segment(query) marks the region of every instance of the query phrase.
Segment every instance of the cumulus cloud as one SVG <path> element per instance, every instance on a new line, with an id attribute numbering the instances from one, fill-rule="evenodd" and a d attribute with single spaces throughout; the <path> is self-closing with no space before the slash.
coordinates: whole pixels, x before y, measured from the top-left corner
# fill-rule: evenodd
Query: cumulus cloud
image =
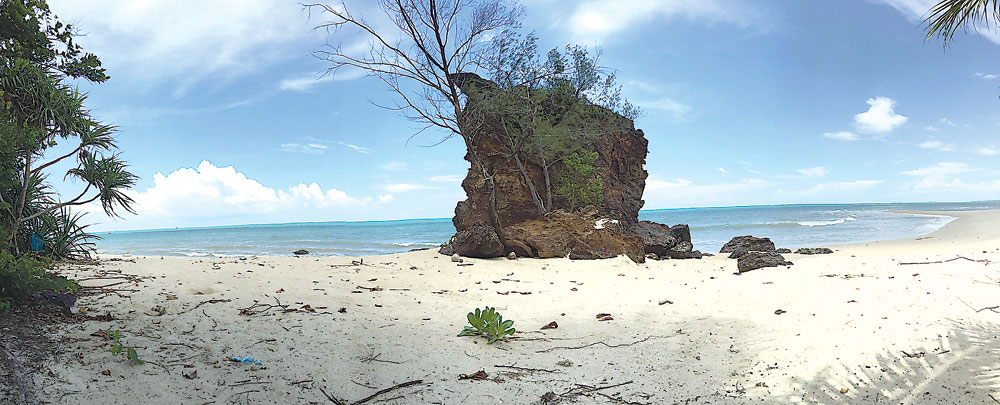
<path id="1" fill-rule="evenodd" d="M 846 131 L 841 131 L 837 132 L 831 132 L 825 133 L 821 136 L 828 138 L 837 140 L 848 141 L 857 141 L 861 139 L 860 137 L 853 133 Z"/>
<path id="2" fill-rule="evenodd" d="M 86 49 L 99 55 L 111 72 L 123 72 L 154 82 L 169 78 L 191 83 L 210 76 L 230 77 L 251 72 L 271 62 L 303 53 L 303 47 L 289 47 L 288 43 L 308 38 L 312 29 L 299 3 L 261 0 L 185 3 L 181 4 L 171 1 L 122 1 L 111 4 L 103 0 L 55 0 L 50 2 L 55 13 L 81 28 L 84 35 L 77 39 Z"/>
<path id="3" fill-rule="evenodd" d="M 376 200 L 370 197 L 356 197 L 336 188 L 323 189 L 317 183 L 301 184 L 285 189 L 268 187 L 238 171 L 232 166 L 218 167 L 207 161 L 203 161 L 195 168 L 181 168 L 167 174 L 157 172 L 153 177 L 153 185 L 143 191 L 129 191 L 138 215 L 134 220 L 144 223 L 146 228 L 153 227 L 188 225 L 207 225 L 231 223 L 261 223 L 260 215 L 268 214 L 275 221 L 285 221 L 302 218 L 296 215 L 304 213 L 314 220 L 325 219 L 338 212 L 329 209 L 357 208 L 371 205 Z M 377 199 L 380 204 L 392 201 L 388 194 Z M 317 214 L 326 216 L 317 218 Z"/>
<path id="4" fill-rule="evenodd" d="M 825 177 L 829 172 L 829 170 L 823 167 L 814 167 L 812 168 L 807 168 L 797 169 L 796 172 L 808 177 Z"/>
<path id="5" fill-rule="evenodd" d="M 911 176 L 920 177 L 919 181 L 914 187 L 918 189 L 947 188 L 964 187 L 965 185 L 958 176 L 970 172 L 976 171 L 976 169 L 970 168 L 967 163 L 947 162 L 941 162 L 936 165 L 908 171 L 904 171 L 903 174 Z"/>
<path id="6" fill-rule="evenodd" d="M 945 143 L 941 141 L 935 140 L 930 140 L 918 144 L 918 147 L 925 149 L 929 149 L 942 151 L 949 152 L 956 150 L 956 145 L 953 143 Z"/>
<path id="7" fill-rule="evenodd" d="M 575 7 L 570 13 L 565 25 L 577 41 L 592 42 L 599 42 L 611 35 L 628 28 L 645 22 L 660 21 L 674 17 L 682 17 L 693 20 L 705 20 L 711 22 L 726 22 L 745 25 L 753 12 L 732 1 L 706 0 L 693 1 L 683 0 L 620 0 L 612 2 L 600 0 L 584 1 Z"/>
<path id="8" fill-rule="evenodd" d="M 1000 75 L 996 74 L 986 74 L 978 72 L 974 74 L 974 76 L 979 77 L 986 80 L 993 80 L 1000 79 Z"/>
<path id="9" fill-rule="evenodd" d="M 865 112 L 855 115 L 855 125 L 861 132 L 878 134 L 887 133 L 904 124 L 909 119 L 905 116 L 895 113 L 894 109 L 897 102 L 887 97 L 878 97 L 874 98 L 869 98 L 866 102 L 870 105 L 869 109 Z"/>

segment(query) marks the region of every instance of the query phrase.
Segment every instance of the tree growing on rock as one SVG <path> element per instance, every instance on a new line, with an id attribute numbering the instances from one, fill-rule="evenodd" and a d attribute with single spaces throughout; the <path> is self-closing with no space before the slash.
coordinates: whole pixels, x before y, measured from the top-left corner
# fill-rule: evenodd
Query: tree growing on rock
<path id="1" fill-rule="evenodd" d="M 592 151 L 582 151 L 607 130 L 609 121 L 630 129 L 639 110 L 622 98 L 613 74 L 600 67 L 599 54 L 591 55 L 584 47 L 568 46 L 562 52 L 555 48 L 543 57 L 539 56 L 536 37 L 517 35 L 524 9 L 514 2 L 499 0 L 380 0 L 378 4 L 390 25 L 382 25 L 352 13 L 344 2 L 335 5 L 313 4 L 307 8 L 320 10 L 332 20 L 319 26 L 335 34 L 344 30 L 359 33 L 370 41 L 367 50 L 360 52 L 335 44 L 315 54 L 331 63 L 328 74 L 355 69 L 382 80 L 397 95 L 398 104 L 389 108 L 399 111 L 412 120 L 445 132 L 444 140 L 458 135 L 465 143 L 468 160 L 486 185 L 490 226 L 504 245 L 503 225 L 497 212 L 497 173 L 507 166 L 516 166 L 539 215 L 550 212 L 555 198 L 571 199 L 575 202 L 587 202 L 599 193 L 600 184 L 594 173 Z M 499 161 L 476 146 L 484 142 L 503 143 L 504 155 Z M 574 155 L 575 176 L 556 176 L 549 172 Z M 530 176 L 525 162 L 529 159 L 541 163 L 543 175 L 539 180 Z M 577 191 L 594 189 L 596 183 L 598 193 Z"/>
<path id="2" fill-rule="evenodd" d="M 343 69 L 357 69 L 384 82 L 397 96 L 398 104 L 389 108 L 399 111 L 411 120 L 425 125 L 423 129 L 436 128 L 446 133 L 441 142 L 457 135 L 465 143 L 469 159 L 490 186 L 491 202 L 490 213 L 492 225 L 502 240 L 501 226 L 496 212 L 494 170 L 483 164 L 474 147 L 477 131 L 469 130 L 474 125 L 463 112 L 468 101 L 458 83 L 460 73 L 474 71 L 489 49 L 491 36 L 506 30 L 518 28 L 524 9 L 514 2 L 502 0 L 379 0 L 378 4 L 391 26 L 387 29 L 351 12 L 344 1 L 336 5 L 310 4 L 306 8 L 322 10 L 331 20 L 318 27 L 332 33 L 347 30 L 364 35 L 369 42 L 367 51 L 353 52 L 337 43 L 314 54 L 332 63 L 327 73 L 335 75 Z"/>

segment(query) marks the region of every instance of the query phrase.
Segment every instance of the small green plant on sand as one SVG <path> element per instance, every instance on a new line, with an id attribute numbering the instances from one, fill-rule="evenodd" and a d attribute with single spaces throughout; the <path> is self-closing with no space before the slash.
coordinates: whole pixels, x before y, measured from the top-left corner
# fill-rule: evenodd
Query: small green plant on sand
<path id="1" fill-rule="evenodd" d="M 126 348 L 120 342 L 121 335 L 119 330 L 108 331 L 108 335 L 113 341 L 111 351 L 114 356 L 125 352 L 130 365 L 141 365 L 145 363 L 143 360 L 139 359 L 136 350 L 130 347 Z"/>
<path id="2" fill-rule="evenodd" d="M 512 320 L 504 321 L 501 315 L 492 307 L 486 307 L 481 310 L 477 308 L 474 312 L 468 313 L 467 318 L 471 326 L 466 326 L 458 336 L 482 336 L 487 338 L 490 345 L 498 340 L 506 340 L 506 336 L 515 334 Z"/>

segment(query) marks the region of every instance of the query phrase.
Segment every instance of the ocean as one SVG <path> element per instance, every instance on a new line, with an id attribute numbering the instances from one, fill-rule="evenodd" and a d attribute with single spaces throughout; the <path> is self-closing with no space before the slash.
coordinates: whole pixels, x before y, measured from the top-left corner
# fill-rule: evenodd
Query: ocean
<path id="1" fill-rule="evenodd" d="M 455 230 L 450 218 L 382 221 L 297 223 L 110 232 L 100 233 L 96 246 L 99 253 L 166 256 L 215 257 L 236 256 L 288 256 L 298 249 L 308 250 L 314 256 L 348 256 L 390 254 L 421 248 L 434 248 L 448 240 Z M 1000 209 L 1000 201 L 957 203 L 844 204 L 750 206 L 646 210 L 640 212 L 640 219 L 669 224 L 690 224 L 694 247 L 704 252 L 717 252 L 723 244 L 734 236 L 749 235 L 771 238 L 778 247 L 792 248 L 913 237 L 933 232 L 951 221 L 952 217 L 893 213 L 898 210 L 965 210 Z"/>

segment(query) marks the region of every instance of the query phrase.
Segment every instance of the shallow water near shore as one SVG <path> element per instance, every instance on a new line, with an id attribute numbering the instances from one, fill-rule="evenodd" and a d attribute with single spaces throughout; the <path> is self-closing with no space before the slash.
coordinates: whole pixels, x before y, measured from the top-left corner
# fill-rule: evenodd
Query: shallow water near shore
<path id="1" fill-rule="evenodd" d="M 450 218 L 385 221 L 295 223 L 113 232 L 100 233 L 101 240 L 96 242 L 99 253 L 168 256 L 287 256 L 297 249 L 305 249 L 318 256 L 348 256 L 390 254 L 422 248 L 434 248 L 448 240 L 455 230 Z M 912 237 L 933 232 L 951 221 L 952 217 L 896 213 L 901 210 L 940 211 L 962 211 L 1000 208 L 1000 201 L 957 203 L 841 204 L 691 208 L 640 211 L 640 219 L 670 224 L 689 223 L 695 248 L 707 252 L 714 252 L 734 236 L 751 234 L 755 236 L 769 237 L 780 247 L 794 248 Z"/>

